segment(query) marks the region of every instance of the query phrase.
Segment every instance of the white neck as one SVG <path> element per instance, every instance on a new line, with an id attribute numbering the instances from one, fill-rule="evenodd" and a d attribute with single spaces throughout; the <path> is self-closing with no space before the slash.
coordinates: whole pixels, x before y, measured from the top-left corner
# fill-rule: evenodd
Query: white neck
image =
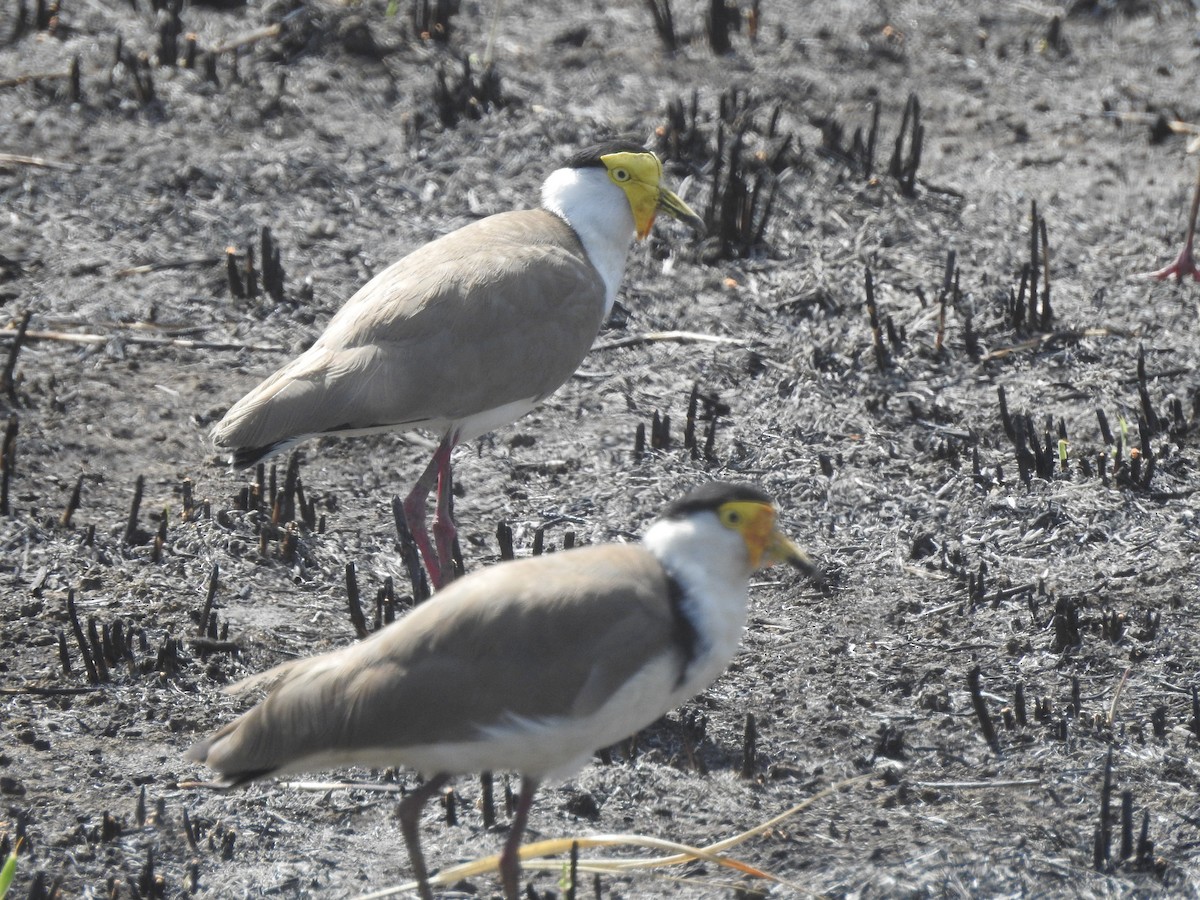
<path id="1" fill-rule="evenodd" d="M 551 173 L 542 186 L 542 206 L 565 220 L 577 234 L 592 264 L 596 267 L 606 287 L 606 315 L 611 311 L 624 270 L 627 256 L 635 231 L 631 207 L 623 190 L 611 181 L 603 167 L 561 168 Z"/>
<path id="2" fill-rule="evenodd" d="M 684 612 L 691 620 L 700 638 L 697 657 L 686 671 L 684 681 L 676 692 L 681 698 L 692 696 L 722 673 L 738 649 L 747 617 L 748 583 L 752 571 L 746 546 L 740 534 L 721 525 L 713 515 L 679 520 L 659 520 L 647 530 L 642 542 L 681 585 L 684 592 Z"/>

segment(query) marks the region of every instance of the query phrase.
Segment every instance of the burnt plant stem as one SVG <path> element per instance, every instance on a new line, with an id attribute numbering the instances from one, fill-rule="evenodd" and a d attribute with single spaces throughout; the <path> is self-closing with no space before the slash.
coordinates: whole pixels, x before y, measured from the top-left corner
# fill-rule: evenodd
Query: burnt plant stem
<path id="1" fill-rule="evenodd" d="M 255 299 L 259 296 L 258 281 L 258 274 L 255 265 L 255 259 L 253 246 L 248 246 L 246 252 L 243 272 L 246 296 L 251 299 Z M 232 58 L 236 61 L 236 56 Z"/>
<path id="2" fill-rule="evenodd" d="M 1115 444 L 1115 439 L 1110 427 L 1107 417 L 1102 409 L 1097 408 L 1096 413 L 1102 436 L 1107 446 L 1111 446 Z"/>
<path id="3" fill-rule="evenodd" d="M 143 496 L 145 484 L 145 475 L 138 475 L 135 484 L 135 489 L 124 535 L 124 543 L 130 547 L 138 543 L 139 534 L 138 521 L 140 510 L 140 506 Z"/>
<path id="4" fill-rule="evenodd" d="M 1100 811 L 1097 829 L 1097 844 L 1095 848 L 1094 860 L 1097 871 L 1107 871 L 1111 858 L 1111 843 L 1112 833 L 1111 810 L 1113 758 L 1113 749 L 1110 745 L 1106 758 L 1100 802 Z"/>
<path id="5" fill-rule="evenodd" d="M 507 561 L 515 558 L 512 527 L 506 522 L 502 521 L 497 525 L 497 539 L 501 561 Z"/>
<path id="6" fill-rule="evenodd" d="M 454 580 L 465 575 L 465 562 L 462 553 L 460 540 L 456 534 L 451 547 L 451 569 Z M 451 506 L 450 513 L 453 517 L 453 497 L 451 497 Z"/>
<path id="7" fill-rule="evenodd" d="M 569 869 L 567 875 L 567 881 L 564 893 L 564 900 L 577 900 L 577 884 L 579 853 L 579 846 L 578 841 L 572 841 L 569 858 Z"/>
<path id="8" fill-rule="evenodd" d="M 981 673 L 980 667 L 976 666 L 968 674 L 968 685 L 974 711 L 986 741 L 993 752 L 998 757 L 1002 755 L 1000 744 L 990 713 L 987 708 L 985 699 L 983 697 L 980 683 Z"/>
<path id="9" fill-rule="evenodd" d="M 16 439 L 19 429 L 19 418 L 13 414 L 8 417 L 5 428 L 2 445 L 0 445 L 0 515 L 7 516 L 11 514 L 10 497 L 10 487 L 11 479 L 15 470 L 16 446 Z"/>
<path id="10" fill-rule="evenodd" d="M 1154 411 L 1148 388 L 1148 381 L 1146 371 L 1144 345 L 1139 344 L 1137 362 L 1137 384 L 1140 401 L 1145 421 L 1148 426 L 1148 436 L 1152 436 L 1160 431 L 1160 420 Z"/>
<path id="11" fill-rule="evenodd" d="M 915 195 L 916 174 L 921 160 L 925 127 L 921 123 L 921 109 L 919 100 L 916 94 L 911 94 L 907 100 L 889 168 L 889 172 L 897 181 L 904 196 L 911 196 Z M 909 149 L 906 156 L 904 146 L 906 136 L 909 136 Z"/>
<path id="12" fill-rule="evenodd" d="M 1040 269 L 1039 236 L 1038 226 L 1039 218 L 1036 199 L 1031 201 L 1029 248 L 1029 314 L 1028 318 L 1031 328 L 1037 328 L 1039 323 L 1038 310 L 1039 289 L 1038 282 L 1038 277 Z"/>
<path id="13" fill-rule="evenodd" d="M 1192 685 L 1191 690 L 1192 712 L 1191 729 L 1195 735 L 1200 736 L 1200 693 L 1196 685 Z"/>
<path id="14" fill-rule="evenodd" d="M 260 236 L 261 244 L 262 274 L 263 286 L 271 300 L 278 304 L 282 304 L 285 300 L 284 287 L 284 274 L 281 262 L 281 254 L 277 245 L 274 241 L 269 227 L 263 225 Z"/>
<path id="15" fill-rule="evenodd" d="M 202 636 L 207 634 L 208 625 L 219 584 L 219 565 L 214 562 L 208 581 L 206 592 L 206 598 L 198 622 L 197 635 Z"/>
<path id="16" fill-rule="evenodd" d="M 873 175 L 881 110 L 881 105 L 877 102 L 872 102 L 872 120 L 867 135 L 866 145 L 864 149 L 863 168 L 864 179 L 871 179 Z"/>
<path id="17" fill-rule="evenodd" d="M 65 676 L 69 676 L 72 670 L 70 660 L 69 650 L 64 632 L 61 630 L 56 631 L 56 637 L 61 667 Z"/>
<path id="18" fill-rule="evenodd" d="M 872 332 L 873 348 L 878 368 L 882 372 L 889 368 L 890 362 L 887 350 L 883 342 L 882 331 L 875 298 L 873 277 L 869 266 L 865 271 L 865 290 L 867 311 Z"/>
<path id="19" fill-rule="evenodd" d="M 1122 794 L 1122 801 L 1121 818 L 1122 822 L 1120 854 L 1119 858 L 1123 861 L 1128 859 L 1133 855 L 1134 841 L 1133 798 L 1132 791 L 1126 789 Z"/>
<path id="20" fill-rule="evenodd" d="M 300 453 L 293 453 L 289 458 L 284 481 L 283 490 L 273 494 L 272 524 L 278 525 L 295 520 L 296 495 L 299 478 Z"/>
<path id="21" fill-rule="evenodd" d="M 357 635 L 361 639 L 367 637 L 369 633 L 360 601 L 360 596 L 356 578 L 356 570 L 354 562 L 350 561 L 345 564 L 345 576 L 348 599 L 350 619 Z"/>
<path id="22" fill-rule="evenodd" d="M 668 450 L 670 445 L 670 414 L 661 414 L 656 410 L 652 415 L 650 447 L 655 450 Z"/>
<path id="23" fill-rule="evenodd" d="M 419 604 L 430 596 L 430 587 L 420 560 L 419 554 L 404 514 L 402 498 L 398 495 L 393 498 L 392 506 L 401 557 L 408 573 L 413 595 L 413 605 Z"/>
<path id="24" fill-rule="evenodd" d="M 706 30 L 710 46 L 714 54 L 722 56 L 732 53 L 732 43 L 730 39 L 730 31 L 738 24 L 740 16 L 740 10 L 737 6 L 728 4 L 726 0 L 709 0 L 706 16 Z"/>
<path id="25" fill-rule="evenodd" d="M 1139 460 L 1144 461 L 1144 470 L 1137 483 L 1144 490 L 1149 490 L 1156 466 L 1156 460 L 1151 439 L 1154 429 L 1143 418 L 1139 418 L 1139 433 L 1140 439 Z"/>
<path id="26" fill-rule="evenodd" d="M 482 818 L 484 829 L 494 828 L 496 821 L 494 794 L 494 777 L 492 772 L 486 771 L 481 774 L 481 793 L 480 802 L 482 810 Z"/>
<path id="27" fill-rule="evenodd" d="M 71 528 L 73 514 L 78 510 L 81 502 L 81 494 L 84 477 L 81 473 L 76 481 L 66 507 L 60 520 L 60 525 L 65 528 Z"/>
<path id="28" fill-rule="evenodd" d="M 98 671 L 78 616 L 75 598 L 75 593 L 73 589 L 69 589 L 67 595 L 67 608 L 69 620 L 87 672 L 89 684 L 98 686 L 101 682 Z"/>
<path id="29" fill-rule="evenodd" d="M 1043 277 L 1042 294 L 1042 304 L 1040 322 L 1040 327 L 1043 332 L 1050 332 L 1053 320 L 1051 302 L 1050 273 L 1050 254 L 1046 221 L 1043 217 L 1037 222 L 1042 252 Z"/>
<path id="30" fill-rule="evenodd" d="M 1137 857 L 1137 862 L 1140 868 L 1145 868 L 1151 864 L 1153 857 L 1153 843 L 1148 836 L 1150 814 L 1148 810 L 1144 810 L 1141 827 L 1136 849 Z"/>
<path id="31" fill-rule="evenodd" d="M 109 682 L 109 672 L 95 617 L 88 617 L 87 633 L 88 643 L 91 649 L 92 658 L 96 668 L 98 676 L 101 682 Z"/>
<path id="32" fill-rule="evenodd" d="M 741 776 L 748 779 L 754 778 L 757 768 L 757 728 L 754 713 L 747 713 L 745 721 L 743 744 L 743 756 L 741 770 Z"/>
<path id="33" fill-rule="evenodd" d="M 32 312 L 26 309 L 22 314 L 18 322 L 13 340 L 3 369 L 0 373 L 0 391 L 11 399 L 15 399 L 16 393 L 16 384 L 15 373 L 18 357 L 24 344 Z"/>
<path id="34" fill-rule="evenodd" d="M 1023 265 L 1018 290 L 1014 297 L 1010 292 L 1010 320 L 1015 331 L 1019 332 L 1023 331 L 1024 327 L 1026 310 L 1025 301 L 1029 278 L 1028 265 Z"/>
<path id="35" fill-rule="evenodd" d="M 246 291 L 238 268 L 236 250 L 233 246 L 226 248 L 226 279 L 230 294 L 233 299 L 246 299 Z"/>
<path id="36" fill-rule="evenodd" d="M 690 451 L 691 457 L 694 461 L 699 458 L 699 449 L 696 442 L 695 433 L 695 425 L 699 402 L 699 388 L 698 383 L 694 383 L 691 391 L 685 423 L 684 442 L 684 448 Z"/>
<path id="37" fill-rule="evenodd" d="M 646 4 L 650 11 L 654 22 L 655 30 L 667 54 L 674 54 L 678 48 L 678 43 L 671 10 L 670 0 L 646 0 Z"/>

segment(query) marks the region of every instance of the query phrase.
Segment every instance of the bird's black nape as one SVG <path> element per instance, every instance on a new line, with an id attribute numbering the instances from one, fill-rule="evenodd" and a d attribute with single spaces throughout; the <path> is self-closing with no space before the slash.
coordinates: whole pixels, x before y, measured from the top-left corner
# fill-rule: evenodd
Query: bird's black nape
<path id="1" fill-rule="evenodd" d="M 735 502 L 755 502 L 773 505 L 773 500 L 769 495 L 753 484 L 741 482 L 711 482 L 693 490 L 683 497 L 667 505 L 662 514 L 662 518 L 673 519 L 683 518 L 695 513 L 715 510 L 724 503 Z"/>
<path id="2" fill-rule="evenodd" d="M 565 163 L 563 167 L 579 169 L 604 166 L 601 157 L 614 153 L 626 152 L 633 153 L 644 153 L 649 152 L 646 147 L 634 141 L 628 140 L 612 140 L 581 149 Z"/>

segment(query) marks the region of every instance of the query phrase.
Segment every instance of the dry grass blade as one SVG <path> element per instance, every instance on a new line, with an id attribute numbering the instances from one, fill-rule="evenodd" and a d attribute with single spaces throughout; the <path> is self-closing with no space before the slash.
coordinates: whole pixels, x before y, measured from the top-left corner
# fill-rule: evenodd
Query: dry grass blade
<path id="1" fill-rule="evenodd" d="M 649 332 L 594 345 L 592 352 L 658 342 L 697 343 L 717 343 L 739 345 L 745 345 L 748 341 L 730 337 L 686 331 L 668 331 L 664 332 Z"/>
<path id="2" fill-rule="evenodd" d="M 1110 336 L 1133 337 L 1133 333 L 1123 329 L 1104 327 L 1089 327 L 1081 329 L 1067 329 L 1041 334 L 1031 339 L 1006 347 L 999 348 L 986 354 L 981 358 L 983 362 L 1003 358 L 1016 352 L 1024 350 L 1036 350 L 1051 342 L 1058 341 L 1070 342 L 1092 337 L 1105 337 Z"/>
<path id="3" fill-rule="evenodd" d="M 296 790 L 323 793 L 336 790 L 348 790 L 381 793 L 398 794 L 402 792 L 401 785 L 394 783 L 364 782 L 332 781 L 288 781 L 279 783 L 281 786 Z"/>
<path id="4" fill-rule="evenodd" d="M 1108 711 L 1107 720 L 1107 726 L 1112 727 L 1121 697 L 1132 670 L 1131 667 L 1127 667 L 1124 672 L 1118 684 Z"/>
<path id="5" fill-rule="evenodd" d="M 635 869 L 651 868 L 700 859 L 737 871 L 752 877 L 775 881 L 774 877 L 751 866 L 704 849 L 639 835 L 616 834 L 551 839 L 526 845 L 519 850 L 523 871 L 542 870 L 558 871 L 563 865 L 562 861 L 543 858 L 570 852 L 571 847 L 588 848 L 618 846 L 637 846 L 668 852 L 671 856 L 639 859 L 612 859 L 578 860 L 577 871 L 603 874 Z M 495 854 L 442 870 L 430 876 L 429 882 L 432 887 L 447 886 L 471 877 L 499 872 L 500 856 Z M 376 900 L 408 893 L 417 889 L 417 882 L 409 882 L 359 896 L 354 900 Z"/>
<path id="6" fill-rule="evenodd" d="M 543 858 L 570 852 L 573 844 L 583 848 L 621 846 L 638 846 L 670 853 L 661 857 L 580 859 L 576 869 L 581 872 L 604 874 L 658 868 L 689 863 L 698 858 L 752 877 L 783 884 L 794 890 L 803 890 L 769 873 L 722 855 L 724 851 L 765 833 L 819 800 L 868 780 L 874 775 L 868 774 L 853 777 L 831 785 L 769 820 L 731 837 L 700 848 L 646 836 L 621 834 L 558 838 L 525 845 L 519 850 L 523 870 L 559 871 L 563 861 Z M 439 871 L 429 879 L 431 887 L 445 886 L 473 876 L 498 872 L 499 855 L 492 855 Z M 409 882 L 359 896 L 353 900 L 374 900 L 401 895 L 416 889 L 416 882 Z"/>
<path id="7" fill-rule="evenodd" d="M 75 166 L 71 164 L 43 157 L 8 153 L 0 153 L 0 167 L 8 168 L 20 165 L 45 168 L 52 168 L 70 171 L 74 170 Z"/>
<path id="8" fill-rule="evenodd" d="M 986 781 L 967 781 L 911 782 L 909 786 L 920 789 L 941 790 L 986 790 L 1025 787 L 1036 787 L 1041 785 L 1041 779 L 1014 779 L 1010 780 Z"/>
<path id="9" fill-rule="evenodd" d="M 43 72 L 41 73 L 29 73 L 14 77 L 0 80 L 0 88 L 6 88 L 20 86 L 29 83 L 43 81 L 52 81 L 65 80 L 71 77 L 71 72 Z"/>
<path id="10" fill-rule="evenodd" d="M 1200 134 L 1200 125 L 1195 124 L 1178 119 L 1168 120 L 1159 113 L 1155 113 L 1131 111 L 1107 111 L 1099 114 L 1103 118 L 1121 122 L 1154 125 L 1160 121 L 1165 129 L 1176 134 Z M 1098 114 L 1088 111 L 1078 111 L 1080 116 L 1092 116 Z"/>
<path id="11" fill-rule="evenodd" d="M 238 50 L 251 44 L 280 35 L 282 31 L 282 23 L 277 23 L 244 34 L 215 47 L 211 52 L 215 54 L 220 54 Z"/>
<path id="12" fill-rule="evenodd" d="M 580 860 L 578 865 L 581 870 L 600 872 L 614 872 L 662 867 L 699 859 L 728 868 L 749 876 L 774 881 L 775 877 L 743 862 L 723 856 L 712 850 L 645 836 L 624 834 L 596 835 L 586 839 L 576 838 L 554 839 L 528 844 L 521 849 L 522 865 L 528 869 L 559 869 L 562 862 L 544 858 L 569 851 L 572 844 L 597 847 L 622 846 L 636 846 L 667 852 L 672 856 L 627 859 L 619 858 Z M 495 856 L 481 861 L 498 863 L 499 857 Z"/>
<path id="13" fill-rule="evenodd" d="M 268 353 L 281 353 L 289 351 L 287 347 L 268 344 L 250 344 L 234 342 L 216 342 L 202 341 L 183 338 L 162 338 L 126 335 L 119 338 L 127 343 L 154 346 L 201 350 L 245 350 Z M 31 341 L 47 341 L 93 345 L 103 345 L 114 339 L 114 335 L 52 331 L 32 331 L 25 332 L 24 339 Z M 0 328 L 0 340 L 16 338 L 17 329 L 9 328 Z"/>

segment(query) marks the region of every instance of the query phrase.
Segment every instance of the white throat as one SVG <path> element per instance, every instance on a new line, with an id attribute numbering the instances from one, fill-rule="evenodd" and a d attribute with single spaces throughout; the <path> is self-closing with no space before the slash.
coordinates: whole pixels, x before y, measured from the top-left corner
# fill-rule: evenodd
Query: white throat
<path id="1" fill-rule="evenodd" d="M 624 191 L 611 181 L 603 168 L 560 168 L 551 173 L 542 186 L 542 206 L 565 220 L 577 234 L 591 262 L 599 272 L 606 289 L 605 316 L 611 311 L 623 274 L 629 249 L 635 232 L 632 210 Z"/>
<path id="2" fill-rule="evenodd" d="M 642 542 L 684 589 L 684 612 L 691 620 L 700 639 L 699 654 L 685 674 L 685 681 L 676 692 L 691 697 L 722 673 L 738 649 L 747 617 L 748 583 L 752 571 L 745 543 L 739 534 L 721 525 L 713 515 L 702 515 L 680 520 L 660 520 L 648 529 Z"/>

